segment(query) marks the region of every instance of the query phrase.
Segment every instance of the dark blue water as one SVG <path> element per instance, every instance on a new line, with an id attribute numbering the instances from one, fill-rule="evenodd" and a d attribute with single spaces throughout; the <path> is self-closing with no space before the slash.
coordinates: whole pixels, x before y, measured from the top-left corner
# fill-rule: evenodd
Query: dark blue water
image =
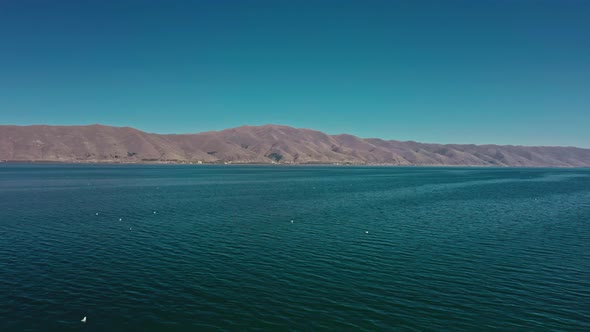
<path id="1" fill-rule="evenodd" d="M 0 164 L 0 331 L 247 331 L 251 330 L 338 331 L 590 331 L 590 169 L 391 168 L 337 167 L 33 165 Z"/>

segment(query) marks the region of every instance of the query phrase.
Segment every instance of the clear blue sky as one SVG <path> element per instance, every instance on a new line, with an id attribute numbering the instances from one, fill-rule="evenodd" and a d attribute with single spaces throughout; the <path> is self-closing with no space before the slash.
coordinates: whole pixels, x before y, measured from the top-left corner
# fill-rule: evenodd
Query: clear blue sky
<path id="1" fill-rule="evenodd" d="M 1 0 L 0 5 L 0 124 L 102 124 L 133 127 L 157 133 L 182 133 L 221 129 L 240 125 L 279 124 L 316 129 L 331 133 L 349 133 L 365 137 L 447 143 L 487 143 L 537 145 L 569 145 L 590 147 L 590 1 L 528 1 L 520 0 L 410 1 L 296 1 L 214 1 L 84 0 L 58 1 Z"/>

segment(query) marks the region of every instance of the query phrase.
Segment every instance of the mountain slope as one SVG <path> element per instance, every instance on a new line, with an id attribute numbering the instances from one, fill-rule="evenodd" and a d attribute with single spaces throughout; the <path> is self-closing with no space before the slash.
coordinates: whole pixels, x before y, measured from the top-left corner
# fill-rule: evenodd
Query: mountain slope
<path id="1" fill-rule="evenodd" d="M 107 162 L 193 162 L 216 163 L 224 162 L 241 163 L 284 163 L 289 164 L 322 163 L 380 164 L 403 165 L 462 165 L 485 166 L 540 166 L 583 167 L 590 166 L 590 150 L 572 147 L 534 147 L 485 145 L 431 144 L 375 139 L 363 139 L 350 135 L 328 135 L 318 131 L 273 125 L 240 127 L 196 134 L 172 135 L 151 134 L 127 127 L 112 127 L 99 125 L 81 126 L 39 126 L 0 126 L 0 160 L 11 161 Z"/>

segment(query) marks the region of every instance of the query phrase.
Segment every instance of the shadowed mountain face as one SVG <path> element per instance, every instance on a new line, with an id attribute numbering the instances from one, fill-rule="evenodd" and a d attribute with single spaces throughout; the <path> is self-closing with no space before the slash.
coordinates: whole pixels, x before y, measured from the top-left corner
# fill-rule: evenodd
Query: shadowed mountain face
<path id="1" fill-rule="evenodd" d="M 138 162 L 273 163 L 298 164 L 311 163 L 389 164 L 394 165 L 460 165 L 483 166 L 553 166 L 576 167 L 590 166 L 590 149 L 567 147 L 535 147 L 484 145 L 430 144 L 372 139 L 363 139 L 350 135 L 328 135 L 318 131 L 273 125 L 257 126 L 245 126 L 221 131 L 179 135 L 164 135 L 147 133 L 128 127 L 112 127 L 99 125 L 81 126 L 0 126 L 0 160 L 11 161 L 107 162 Z"/>

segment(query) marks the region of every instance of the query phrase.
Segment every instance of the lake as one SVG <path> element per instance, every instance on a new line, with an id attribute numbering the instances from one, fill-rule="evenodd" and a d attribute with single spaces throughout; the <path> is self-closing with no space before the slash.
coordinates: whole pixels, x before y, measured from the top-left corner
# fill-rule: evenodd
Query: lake
<path id="1" fill-rule="evenodd" d="M 590 169 L 276 166 L 0 164 L 0 331 L 491 331 L 590 331 Z"/>

